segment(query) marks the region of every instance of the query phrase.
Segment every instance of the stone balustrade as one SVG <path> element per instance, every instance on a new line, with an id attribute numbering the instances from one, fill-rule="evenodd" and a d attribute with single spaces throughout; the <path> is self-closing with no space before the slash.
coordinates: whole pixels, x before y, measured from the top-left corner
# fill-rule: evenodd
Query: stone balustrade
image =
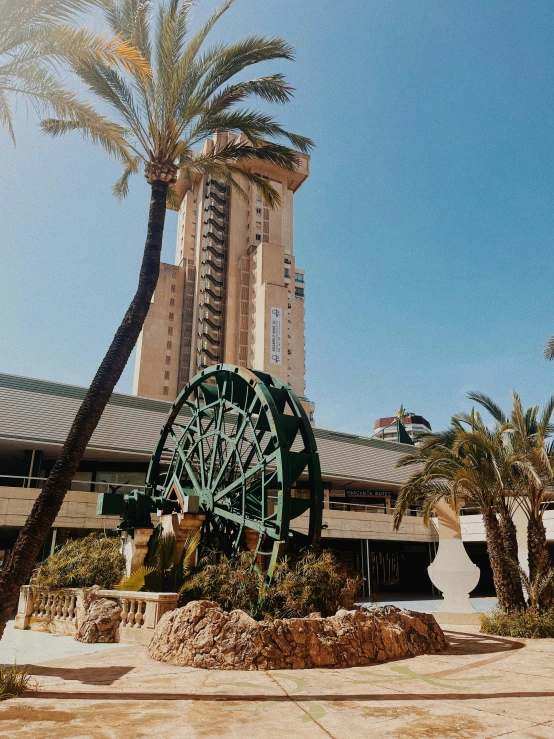
<path id="1" fill-rule="evenodd" d="M 15 629 L 43 631 L 61 635 L 75 636 L 85 614 L 85 607 L 82 589 L 75 588 L 57 591 L 52 591 L 32 586 L 22 586 L 20 593 L 18 609 L 15 621 Z M 120 601 L 122 608 L 121 621 L 118 631 L 118 641 L 122 643 L 131 643 L 148 644 L 154 629 L 161 618 L 166 612 L 177 607 L 178 593 L 160 593 L 108 590 L 95 590 L 94 599 L 105 598 Z"/>
<path id="2" fill-rule="evenodd" d="M 136 591 L 111 591 L 97 591 L 96 596 L 107 598 L 118 597 L 122 605 L 121 622 L 119 628 L 119 643 L 135 643 L 148 644 L 154 628 L 165 613 L 176 608 L 178 599 L 178 593 L 156 593 Z"/>

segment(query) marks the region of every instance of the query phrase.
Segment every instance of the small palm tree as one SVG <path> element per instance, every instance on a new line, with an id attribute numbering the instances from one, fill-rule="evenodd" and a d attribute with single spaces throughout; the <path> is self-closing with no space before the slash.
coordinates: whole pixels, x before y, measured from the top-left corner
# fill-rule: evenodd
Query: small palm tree
<path id="1" fill-rule="evenodd" d="M 163 533 L 160 525 L 155 530 L 150 540 L 145 564 L 123 579 L 114 589 L 132 591 L 139 591 L 146 587 L 155 592 L 176 592 L 180 595 L 190 588 L 190 579 L 196 560 L 196 554 L 200 540 L 200 533 L 190 534 L 185 539 L 180 557 L 176 560 L 176 536 L 172 533 Z"/>
<path id="2" fill-rule="evenodd" d="M 536 572 L 533 578 L 520 566 L 519 562 L 512 559 L 507 559 L 508 566 L 521 580 L 528 597 L 528 605 L 531 610 L 538 612 L 541 607 L 541 602 L 545 594 L 551 587 L 554 582 L 554 568 L 549 567 L 543 572 Z"/>
<path id="3" fill-rule="evenodd" d="M 395 416 L 400 422 L 404 423 L 405 419 L 414 415 L 412 412 L 407 412 L 402 403 L 400 407 L 400 408 L 396 410 L 395 411 Z"/>
<path id="4" fill-rule="evenodd" d="M 291 100 L 292 89 L 280 73 L 249 80 L 232 81 L 258 62 L 292 58 L 292 49 L 284 40 L 250 36 L 232 45 L 220 43 L 205 48 L 206 39 L 217 21 L 234 3 L 227 0 L 199 30 L 189 36 L 191 2 L 187 0 L 168 0 L 159 4 L 155 21 L 151 0 L 101 0 L 109 26 L 118 37 L 134 46 L 149 64 L 148 77 L 132 69 L 121 74 L 103 61 L 78 60 L 72 65 L 82 80 L 112 111 L 114 119 L 102 119 L 102 126 L 73 118 L 50 119 L 43 122 L 44 131 L 55 136 L 76 130 L 123 162 L 123 174 L 113 188 L 118 197 L 126 195 L 130 176 L 142 170 L 151 189 L 147 234 L 137 290 L 75 418 L 59 456 L 21 532 L 0 578 L 0 636 L 16 603 L 20 586 L 27 580 L 41 546 L 54 521 L 87 446 L 134 347 L 146 317 L 158 279 L 167 199 L 179 179 L 184 190 L 195 173 L 208 174 L 231 185 L 242 197 L 247 197 L 243 183 L 256 187 L 270 207 L 279 203 L 279 195 L 266 178 L 240 168 L 240 161 L 255 160 L 275 164 L 293 172 L 298 164 L 298 155 L 288 147 L 270 140 L 284 137 L 295 148 L 307 153 L 313 144 L 309 139 L 285 131 L 272 116 L 239 106 L 250 97 L 281 104 Z M 198 145 L 222 130 L 237 135 L 234 139 L 213 146 L 198 153 Z"/>
<path id="5" fill-rule="evenodd" d="M 81 101 L 64 86 L 56 72 L 56 67 L 64 63 L 95 61 L 111 66 L 121 66 L 139 74 L 148 74 L 148 66 L 138 51 L 118 34 L 109 38 L 72 24 L 76 13 L 98 4 L 99 0 L 0 0 L 0 127 L 7 130 L 15 144 L 14 124 L 11 100 L 19 97 L 27 101 L 41 114 L 49 111 L 88 126 L 102 128 L 106 123 L 90 104 Z"/>
<path id="6" fill-rule="evenodd" d="M 394 527 L 398 530 L 404 515 L 413 504 L 422 503 L 424 520 L 428 521 L 439 500 L 446 499 L 455 509 L 460 499 L 473 503 L 482 513 L 488 550 L 495 587 L 501 609 L 506 612 L 522 608 L 524 604 L 521 582 L 510 572 L 506 564 L 506 551 L 497 514 L 498 507 L 507 494 L 512 467 L 517 461 L 510 448 L 505 445 L 506 426 L 490 431 L 478 413 L 474 411 L 470 414 L 461 414 L 452 418 L 451 425 L 446 431 L 424 435 L 420 446 L 400 460 L 398 467 L 415 465 L 419 467 L 400 490 L 394 516 Z"/>
<path id="7" fill-rule="evenodd" d="M 486 408 L 498 424 L 509 422 L 511 426 L 511 443 L 520 460 L 513 474 L 514 493 L 528 520 L 527 533 L 529 576 L 532 582 L 541 577 L 549 570 L 550 564 L 546 531 L 543 519 L 547 501 L 551 499 L 550 491 L 554 483 L 554 441 L 550 438 L 554 432 L 552 417 L 554 413 L 554 395 L 549 399 L 541 411 L 540 406 L 534 406 L 524 409 L 521 399 L 517 393 L 512 392 L 512 408 L 509 418 L 492 399 L 483 394 L 473 393 L 469 396 Z M 547 587 L 541 593 L 541 607 L 551 604 L 554 598 L 553 587 Z"/>

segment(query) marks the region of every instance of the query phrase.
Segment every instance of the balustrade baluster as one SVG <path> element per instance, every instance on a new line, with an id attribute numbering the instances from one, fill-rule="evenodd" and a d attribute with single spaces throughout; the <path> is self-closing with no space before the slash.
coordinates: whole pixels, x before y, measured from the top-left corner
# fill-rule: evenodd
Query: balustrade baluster
<path id="1" fill-rule="evenodd" d="M 53 602 L 53 598 L 52 594 L 48 593 L 46 593 L 45 602 L 44 606 L 43 617 L 48 620 L 50 618 L 51 614 L 51 606 Z"/>
<path id="2" fill-rule="evenodd" d="M 139 600 L 138 599 L 137 603 L 135 619 L 135 628 L 141 628 L 144 620 L 145 601 Z"/>
<path id="3" fill-rule="evenodd" d="M 33 595 L 34 599 L 33 604 L 33 609 L 32 616 L 34 617 L 38 617 L 40 610 L 41 594 L 39 593 L 34 593 Z"/>
<path id="4" fill-rule="evenodd" d="M 122 603 L 122 607 L 121 620 L 120 626 L 122 627 L 126 627 L 127 623 L 128 615 L 128 600 L 127 598 L 123 598 L 121 599 Z"/>
<path id="5" fill-rule="evenodd" d="M 130 599 L 129 604 L 130 602 L 128 617 L 127 625 L 130 629 L 134 626 L 136 609 L 136 600 L 134 599 Z"/>
<path id="6" fill-rule="evenodd" d="M 55 617 L 57 620 L 61 620 L 63 611 L 63 604 L 64 596 L 62 595 L 57 595 L 56 598 L 56 602 Z"/>
<path id="7" fill-rule="evenodd" d="M 70 595 L 69 598 L 68 616 L 68 620 L 73 621 L 74 621 L 75 617 L 76 597 L 75 595 Z"/>

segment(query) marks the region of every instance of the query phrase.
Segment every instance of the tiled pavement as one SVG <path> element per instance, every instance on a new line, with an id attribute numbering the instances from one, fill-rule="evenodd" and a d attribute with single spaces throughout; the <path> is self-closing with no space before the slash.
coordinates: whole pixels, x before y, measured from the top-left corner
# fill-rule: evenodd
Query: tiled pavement
<path id="1" fill-rule="evenodd" d="M 500 639 L 481 635 L 470 627 L 451 627 L 449 652 L 361 668 L 270 672 L 226 672 L 174 667 L 148 660 L 142 648 L 121 646 L 87 654 L 71 655 L 29 666 L 35 682 L 34 693 L 0 704 L 0 738 L 24 737 L 47 739 L 122 739 L 163 738 L 312 739 L 330 737 L 337 739 L 393 738 L 398 739 L 481 739 L 499 737 L 530 739 L 554 739 L 554 640 L 531 641 Z M 52 655 L 63 655 L 71 640 L 66 637 L 44 637 L 52 641 Z"/>

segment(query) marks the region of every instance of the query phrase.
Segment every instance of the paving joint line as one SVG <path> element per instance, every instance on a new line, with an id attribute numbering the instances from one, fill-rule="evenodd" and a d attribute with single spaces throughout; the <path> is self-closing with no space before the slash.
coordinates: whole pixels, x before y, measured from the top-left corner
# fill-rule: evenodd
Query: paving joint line
<path id="1" fill-rule="evenodd" d="M 499 734 L 492 735 L 486 739 L 497 739 L 500 737 L 504 737 L 508 736 L 513 735 L 520 731 L 520 728 Z M 544 722 L 532 723 L 525 729 L 542 726 L 547 726 L 553 723 L 552 720 Z"/>
<path id="2" fill-rule="evenodd" d="M 299 701 L 289 694 L 285 687 L 281 685 L 279 681 L 272 675 L 267 671 L 265 673 L 269 678 L 273 682 L 278 686 L 281 691 L 285 694 L 287 698 L 301 710 L 308 719 L 317 725 L 320 730 L 326 734 L 331 739 L 336 739 L 338 738 L 331 734 L 328 730 L 323 727 L 319 721 L 311 716 L 309 712 L 301 705 Z"/>

